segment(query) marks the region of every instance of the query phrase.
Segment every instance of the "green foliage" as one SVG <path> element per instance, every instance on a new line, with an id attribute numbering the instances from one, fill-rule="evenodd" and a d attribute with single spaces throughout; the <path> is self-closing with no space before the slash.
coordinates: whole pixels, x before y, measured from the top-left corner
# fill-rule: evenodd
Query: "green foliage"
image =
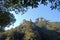
<path id="1" fill-rule="evenodd" d="M 50 7 L 52 10 L 55 9 L 56 9 L 60 10 L 60 0 L 56 1 L 58 0 L 0 0 L 0 16 L 1 14 L 0 18 L 0 22 L 1 20 L 0 24 L 3 29 L 6 25 L 7 27 L 8 23 L 10 26 L 11 22 L 13 24 L 15 22 L 13 15 L 8 12 L 12 11 L 16 11 L 14 12 L 17 13 L 22 12 L 24 15 L 24 12 L 26 12 L 29 6 L 30 7 L 34 8 L 38 7 L 39 3 L 45 5 L 49 4 L 50 3 L 51 4 Z M 13 19 L 11 20 L 10 18 L 11 18 Z M 14 20 L 14 22 L 12 21 L 13 20 Z M 9 16 L 13 16 L 11 17 Z M 3 15 L 2 16 L 2 14 L 3 14 Z M 5 18 L 5 16 L 6 16 L 6 17 Z M 6 18 L 7 18 L 7 19 L 6 20 Z M 0 27 L 0 29 L 1 29 L 1 28 Z M 3 26 L 4 26 L 4 27 L 3 27 Z"/>
<path id="2" fill-rule="evenodd" d="M 50 7 L 52 10 L 55 9 L 56 9 L 60 10 L 60 0 L 56 1 L 58 0 L 4 0 L 4 4 L 1 0 L 2 3 L 0 3 L 3 7 L 3 8 L 7 8 L 7 12 L 8 10 L 11 11 L 15 11 L 16 13 L 15 9 L 19 10 L 18 11 L 18 12 L 22 12 L 20 11 L 25 12 L 29 6 L 33 8 L 34 8 L 38 7 L 39 3 L 45 5 L 49 4 L 50 3 L 51 4 Z"/>
<path id="3" fill-rule="evenodd" d="M 60 26 L 60 22 L 50 22 L 46 20 L 42 21 L 44 20 L 40 20 L 36 23 L 37 22 L 33 23 L 32 21 L 27 21 L 25 20 L 22 24 L 15 28 L 13 29 L 5 31 L 7 32 L 0 33 L 0 40 L 60 40 L 60 31 L 58 30 L 53 29 L 55 28 L 59 28 Z M 42 26 L 39 26 L 41 25 L 42 23 Z M 40 25 L 38 25 L 39 23 Z M 47 25 L 48 25 L 48 26 L 47 27 Z M 53 27 L 50 27 L 51 26 Z M 48 27 L 49 27 L 49 28 L 48 29 Z M 51 30 L 52 29 L 54 30 Z"/>
<path id="4" fill-rule="evenodd" d="M 13 14 L 12 14 L 8 12 L 4 12 L 0 11 L 0 31 L 3 31 L 5 27 L 8 27 L 15 22 L 15 18 L 14 18 Z"/>
<path id="5" fill-rule="evenodd" d="M 60 0 L 57 1 L 57 0 L 4 0 L 4 2 L 2 2 L 3 0 L 2 1 L 0 0 L 0 32 L 4 31 L 4 28 L 9 26 L 15 22 L 15 19 L 13 14 L 9 13 L 10 11 L 15 11 L 17 14 L 18 12 L 23 12 L 23 13 L 27 11 L 28 7 L 32 7 L 32 8 L 35 8 L 38 7 L 39 4 L 39 2 L 40 4 L 46 5 L 50 3 L 51 4 L 50 7 L 53 10 L 53 9 L 57 9 L 60 10 Z M 20 31 L 23 30 L 23 32 L 25 32 L 26 35 L 31 36 L 34 35 L 34 32 L 29 32 L 34 30 L 32 30 L 33 28 L 35 29 L 33 24 L 33 26 L 31 26 L 32 24 L 30 22 L 27 22 L 28 25 L 25 24 L 25 25 L 22 26 L 22 29 L 20 28 L 21 30 L 18 31 Z M 47 26 L 48 25 L 48 27 L 46 27 L 47 29 L 54 29 L 55 30 L 55 28 L 56 28 L 56 31 L 60 26 L 58 26 L 58 28 L 55 27 L 55 24 L 54 23 L 51 24 L 46 22 L 46 21 L 39 22 L 37 25 L 35 24 L 35 25 L 40 27 L 41 24 L 42 29 L 44 29 L 45 30 L 45 26 Z M 30 33 L 30 35 L 27 34 L 27 33 Z M 12 40 L 16 40 L 12 38 Z M 11 34 L 14 34 L 13 32 Z M 26 27 L 24 28 L 24 26 Z M 40 29 L 38 31 L 40 31 Z M 44 31 L 43 32 L 45 33 Z M 5 39 L 5 37 L 4 38 Z M 3 38 L 1 40 L 3 39 Z M 17 11 L 16 10 L 17 10 Z M 47 24 L 46 24 L 47 23 Z M 48 24 L 49 24 L 49 25 Z M 59 24 L 60 25 L 60 24 Z M 36 28 L 37 29 L 37 28 Z M 17 30 L 17 29 L 16 29 Z M 28 30 L 28 31 L 27 31 Z M 49 34 L 49 33 L 48 33 Z M 43 34 L 42 34 L 43 35 Z M 44 34 L 45 35 L 45 34 Z M 34 37 L 34 36 L 33 36 Z M 44 37 L 45 38 L 45 37 Z M 8 39 L 7 40 L 8 40 Z M 27 40 L 27 39 L 26 40 Z"/>
<path id="6" fill-rule="evenodd" d="M 60 4 L 60 0 L 56 1 L 58 0 L 14 0 L 16 1 L 12 0 L 7 0 L 9 1 L 5 1 L 5 6 L 6 6 L 10 7 L 15 5 L 18 6 L 18 4 L 21 8 L 21 6 L 26 7 L 31 6 L 32 8 L 37 7 L 39 6 L 37 6 L 38 4 L 39 1 L 41 4 L 48 5 L 46 4 L 51 3 L 54 8 L 57 8 Z M 10 4 L 10 5 L 9 6 L 9 4 Z"/>

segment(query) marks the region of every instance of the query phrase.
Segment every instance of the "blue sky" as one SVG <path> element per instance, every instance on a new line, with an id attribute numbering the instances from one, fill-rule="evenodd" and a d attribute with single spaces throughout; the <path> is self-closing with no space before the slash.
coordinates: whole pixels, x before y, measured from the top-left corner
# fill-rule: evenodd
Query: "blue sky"
<path id="1" fill-rule="evenodd" d="M 24 13 L 26 14 L 21 15 L 21 13 L 17 14 L 15 14 L 15 12 L 10 12 L 13 13 L 14 13 L 16 20 L 16 23 L 15 21 L 14 26 L 9 26 L 11 27 L 5 29 L 8 29 L 13 28 L 21 24 L 19 23 L 22 23 L 23 19 L 29 20 L 30 19 L 33 21 L 35 21 L 36 18 L 38 18 L 42 17 L 46 19 L 47 20 L 49 20 L 53 22 L 60 22 L 60 12 L 57 10 L 51 10 L 51 9 L 48 4 L 47 6 L 42 5 L 38 5 L 38 7 L 37 8 L 33 8 L 32 10 L 31 6 L 27 11 L 27 12 Z"/>

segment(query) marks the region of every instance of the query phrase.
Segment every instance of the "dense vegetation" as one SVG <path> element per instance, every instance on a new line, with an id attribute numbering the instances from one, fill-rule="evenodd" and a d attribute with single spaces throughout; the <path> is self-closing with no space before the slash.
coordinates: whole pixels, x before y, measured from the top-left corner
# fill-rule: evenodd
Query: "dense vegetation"
<path id="1" fill-rule="evenodd" d="M 60 11 L 60 0 L 57 1 L 57 0 L 0 0 L 0 15 L 5 15 L 5 16 L 0 16 L 0 25 L 1 26 L 0 29 L 2 29 L 4 31 L 4 28 L 7 27 L 15 23 L 15 18 L 14 18 L 14 15 L 11 16 L 8 16 L 8 15 L 11 15 L 11 13 L 10 12 L 14 11 L 16 13 L 22 12 L 22 14 L 24 14 L 24 12 L 26 12 L 29 7 L 32 7 L 32 8 L 37 8 L 40 3 L 40 5 L 42 4 L 46 6 L 48 5 L 50 5 L 50 7 L 53 10 L 53 9 L 56 9 Z M 10 18 L 5 18 L 5 16 Z M 6 15 L 2 13 L 6 13 Z M 12 19 L 11 21 L 10 19 Z M 1 23 L 2 20 L 2 23 Z M 3 18 L 1 19 L 1 18 Z M 3 22 L 5 22 L 3 23 Z M 5 24 L 5 23 L 7 23 Z M 11 23 L 13 23 L 11 24 Z M 9 25 L 7 26 L 7 25 Z M 7 13 L 8 13 L 8 14 Z M 7 20 L 6 19 L 7 19 Z M 7 21 L 7 22 L 6 22 Z M 4 25 L 3 24 L 4 24 Z M 2 25 L 3 25 L 3 26 Z M 0 31 L 1 31 L 1 30 Z"/>
<path id="2" fill-rule="evenodd" d="M 10 30 L 5 31 L 7 32 L 1 32 L 0 35 L 0 40 L 60 40 L 60 22 L 51 22 L 46 20 L 42 18 L 40 19 L 41 18 L 36 19 L 35 23 L 34 21 L 33 23 L 30 19 L 30 21 L 24 20 L 23 23 L 22 23 L 17 27 L 13 29 L 13 28 Z"/>
<path id="3" fill-rule="evenodd" d="M 41 21 L 37 20 L 35 23 L 31 21 L 26 21 L 26 20 L 23 22 L 24 23 L 14 29 L 9 30 L 5 32 L 5 27 L 9 27 L 10 25 L 14 24 L 16 20 L 12 12 L 12 15 L 10 12 L 14 11 L 16 13 L 22 12 L 22 14 L 28 10 L 26 9 L 30 8 L 28 7 L 37 8 L 39 4 L 41 5 L 42 4 L 46 6 L 48 5 L 46 4 L 49 4 L 51 9 L 54 10 L 52 9 L 56 9 L 60 11 L 60 0 L 56 1 L 58 0 L 0 0 L 0 40 L 60 40 L 60 33 L 59 35 L 60 31 L 60 22 L 51 22 L 44 20 L 46 21 Z"/>

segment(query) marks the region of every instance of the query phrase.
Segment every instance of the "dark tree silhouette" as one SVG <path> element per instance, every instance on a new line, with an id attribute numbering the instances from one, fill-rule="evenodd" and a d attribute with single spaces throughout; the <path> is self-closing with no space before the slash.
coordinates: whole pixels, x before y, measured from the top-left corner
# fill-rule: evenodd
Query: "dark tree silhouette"
<path id="1" fill-rule="evenodd" d="M 10 10 L 14 9 L 12 10 L 17 9 L 20 11 L 24 11 L 25 9 L 23 8 L 26 8 L 30 6 L 33 8 L 34 8 L 38 7 L 39 3 L 42 4 L 46 5 L 50 3 L 51 4 L 50 7 L 52 9 L 56 9 L 60 10 L 60 0 L 56 1 L 58 0 L 4 0 L 2 3 L 2 0 L 0 4 L 2 4 L 0 5 L 8 9 L 9 7 L 10 9 L 8 10 L 12 9 Z"/>
<path id="2" fill-rule="evenodd" d="M 4 12 L 0 11 L 0 31 L 4 31 L 5 26 L 6 27 L 10 27 L 8 26 L 12 24 L 15 22 L 15 18 L 14 18 L 13 14 L 12 14 L 8 12 Z"/>

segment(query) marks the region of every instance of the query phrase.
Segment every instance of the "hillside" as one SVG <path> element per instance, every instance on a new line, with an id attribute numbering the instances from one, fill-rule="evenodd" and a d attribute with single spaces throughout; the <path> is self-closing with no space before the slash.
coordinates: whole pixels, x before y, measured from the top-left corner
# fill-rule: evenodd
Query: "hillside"
<path id="1" fill-rule="evenodd" d="M 20 24 L 20 25 L 13 29 L 9 30 L 5 31 L 7 32 L 1 33 L 0 34 L 0 40 L 60 40 L 60 22 L 51 22 L 42 18 L 38 18 L 38 20 L 37 18 L 35 22 L 33 22 L 30 20 L 31 21 L 24 20 L 23 23 Z"/>

